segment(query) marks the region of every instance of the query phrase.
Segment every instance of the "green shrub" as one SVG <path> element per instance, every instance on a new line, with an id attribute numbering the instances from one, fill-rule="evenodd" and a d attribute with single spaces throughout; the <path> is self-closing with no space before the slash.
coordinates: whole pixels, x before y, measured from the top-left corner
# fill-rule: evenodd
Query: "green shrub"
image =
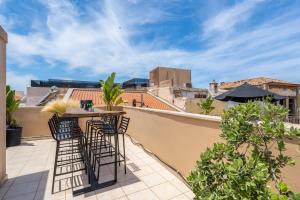
<path id="1" fill-rule="evenodd" d="M 212 97 L 211 96 L 206 99 L 201 101 L 196 104 L 201 108 L 203 114 L 207 114 L 206 115 L 212 112 L 212 111 L 216 108 L 212 106 L 213 101 L 214 101 Z"/>
<path id="2" fill-rule="evenodd" d="M 188 176 L 188 181 L 197 199 L 248 199 L 252 200 L 261 199 L 261 200 L 268 199 L 300 199 L 300 194 L 296 194 L 289 190 L 288 186 L 282 182 L 281 175 L 281 169 L 286 166 L 295 164 L 293 159 L 285 154 L 285 137 L 300 137 L 299 130 L 292 128 L 286 129 L 284 125 L 284 119 L 289 111 L 283 107 L 266 102 L 262 105 L 256 102 L 249 102 L 237 106 L 225 111 L 222 117 L 221 127 L 222 131 L 221 137 L 226 141 L 223 143 L 216 143 L 201 154 L 199 162 L 197 160 L 196 169 Z M 268 184 L 273 182 L 276 187 L 276 192 L 272 191 Z"/>

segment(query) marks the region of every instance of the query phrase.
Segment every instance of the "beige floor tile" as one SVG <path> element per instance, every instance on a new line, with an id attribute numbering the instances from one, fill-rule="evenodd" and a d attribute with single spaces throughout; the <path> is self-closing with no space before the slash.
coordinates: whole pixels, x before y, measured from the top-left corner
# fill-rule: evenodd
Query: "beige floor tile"
<path id="1" fill-rule="evenodd" d="M 168 170 L 166 169 L 162 169 L 164 170 L 158 171 L 156 172 L 163 177 L 165 179 L 169 181 L 178 178 Z"/>
<path id="2" fill-rule="evenodd" d="M 193 192 L 191 191 L 184 193 L 188 198 L 193 199 L 195 196 Z"/>
<path id="3" fill-rule="evenodd" d="M 141 159 L 137 160 L 136 159 L 133 163 L 140 168 L 141 168 L 147 164 Z M 132 162 L 128 162 L 128 164 L 130 163 Z"/>
<path id="4" fill-rule="evenodd" d="M 43 173 L 40 172 L 40 173 L 29 174 L 27 175 L 17 177 L 14 183 L 14 184 L 27 183 L 38 181 L 42 178 Z"/>
<path id="5" fill-rule="evenodd" d="M 34 200 L 35 194 L 36 193 L 26 193 L 28 194 L 24 194 L 20 195 L 7 198 L 4 198 L 4 200 Z"/>
<path id="6" fill-rule="evenodd" d="M 179 179 L 177 178 L 178 179 L 174 179 L 170 181 L 171 184 L 175 186 L 178 190 L 184 193 L 187 192 L 191 191 L 189 187 Z"/>
<path id="7" fill-rule="evenodd" d="M 149 189 L 141 191 L 140 191 L 132 194 L 128 196 L 128 199 L 131 200 L 158 200 L 157 196 Z"/>
<path id="8" fill-rule="evenodd" d="M 177 196 L 182 193 L 174 186 L 170 183 L 167 182 L 153 187 L 150 189 L 161 199 L 169 199 Z"/>
<path id="9" fill-rule="evenodd" d="M 0 199 L 2 199 L 5 195 L 9 189 L 10 187 L 10 185 L 6 185 L 8 186 L 1 186 L 0 189 Z"/>
<path id="10" fill-rule="evenodd" d="M 60 193 L 56 193 L 52 195 L 51 194 L 51 199 L 56 200 L 61 200 L 65 199 L 65 195 L 66 197 L 65 192 L 58 192 Z"/>
<path id="11" fill-rule="evenodd" d="M 5 196 L 5 198 L 11 198 L 17 196 L 24 195 L 30 193 L 36 193 L 38 186 L 39 182 L 37 181 L 33 182 L 30 182 L 30 184 L 26 183 L 16 184 L 12 184 L 12 185 L 9 189 Z"/>
<path id="12" fill-rule="evenodd" d="M 161 164 L 158 162 L 156 163 L 150 164 L 149 166 L 155 171 L 159 171 L 165 169 L 165 167 Z"/>
<path id="13" fill-rule="evenodd" d="M 140 177 L 140 178 L 146 185 L 150 187 L 161 184 L 162 183 L 166 182 L 167 181 L 158 174 L 156 173 L 152 173 L 154 174 L 150 174 L 145 176 Z"/>
<path id="14" fill-rule="evenodd" d="M 133 172 L 133 174 L 139 177 L 141 176 L 148 175 L 154 173 L 154 170 L 149 166 L 143 166 L 143 167 Z"/>
<path id="15" fill-rule="evenodd" d="M 171 199 L 172 200 L 190 200 L 190 198 L 189 198 L 183 194 L 178 196 L 177 196 Z"/>
<path id="16" fill-rule="evenodd" d="M 34 200 L 44 200 L 48 199 L 52 196 L 49 191 L 48 194 L 47 194 L 45 190 L 38 190 L 35 196 Z"/>
<path id="17" fill-rule="evenodd" d="M 125 196 L 123 197 L 116 199 L 118 200 L 127 200 L 129 199 Z"/>
<path id="18" fill-rule="evenodd" d="M 126 184 L 126 182 L 121 185 L 121 186 L 126 195 L 127 195 L 140 191 L 144 190 L 148 187 L 147 186 L 144 182 L 134 182 L 136 183 L 127 182 Z"/>
<path id="19" fill-rule="evenodd" d="M 24 197 L 21 199 L 48 200 L 74 199 L 70 190 L 60 192 L 52 195 L 51 191 L 53 168 L 55 147 L 56 143 L 52 140 L 37 140 L 35 141 L 27 141 L 33 146 L 19 146 L 7 149 L 7 169 L 9 181 L 6 185 L 11 187 L 4 188 L 0 188 L 0 198 L 5 195 L 5 198 L 15 198 Z M 157 160 L 146 153 L 139 147 L 131 143 L 126 136 L 126 144 L 128 173 L 124 175 L 124 169 L 122 165 L 118 169 L 118 183 L 111 188 L 107 188 L 104 190 L 96 191 L 94 195 L 83 195 L 75 199 L 90 199 L 94 200 L 111 199 L 158 199 L 157 195 L 149 187 L 155 188 L 156 193 L 160 194 L 158 185 L 167 183 L 171 184 L 170 189 L 173 185 L 178 191 L 172 193 L 176 194 L 179 192 L 185 192 L 185 196 L 189 199 L 192 199 L 188 196 L 190 191 L 187 187 L 180 183 L 179 179 L 167 170 L 167 168 Z M 113 178 L 113 165 L 108 165 L 101 168 L 100 176 L 100 183 Z M 67 176 L 61 176 L 66 179 L 61 181 L 61 186 L 60 190 L 70 188 L 70 182 Z M 182 196 L 176 195 L 177 199 Z M 86 184 L 85 180 L 82 181 Z"/>
<path id="20" fill-rule="evenodd" d="M 118 187 L 113 188 L 110 190 L 97 192 L 97 198 L 103 200 L 112 200 L 126 196 L 125 195 L 125 194 L 121 187 L 117 186 Z"/>
<path id="21" fill-rule="evenodd" d="M 95 192 L 92 192 L 82 195 L 74 197 L 73 197 L 71 193 L 70 195 L 70 199 L 77 200 L 98 200 L 98 199 Z M 66 196 L 67 198 L 67 195 Z"/>

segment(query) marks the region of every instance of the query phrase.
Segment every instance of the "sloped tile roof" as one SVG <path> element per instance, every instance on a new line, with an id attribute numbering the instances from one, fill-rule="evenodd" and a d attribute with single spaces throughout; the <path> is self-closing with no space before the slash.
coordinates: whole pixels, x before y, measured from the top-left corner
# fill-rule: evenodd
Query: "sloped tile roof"
<path id="1" fill-rule="evenodd" d="M 133 99 L 137 99 L 135 100 L 139 102 L 141 101 L 141 95 L 143 95 L 143 101 L 145 105 L 143 106 L 145 107 L 164 110 L 170 110 L 174 111 L 175 109 L 151 95 L 145 92 L 129 92 L 125 91 L 125 92 L 121 94 L 121 96 L 124 102 L 123 105 L 133 106 L 132 105 Z M 105 106 L 105 104 L 100 96 L 101 92 L 100 90 L 94 89 L 74 89 L 70 97 L 70 99 L 81 101 L 79 100 L 92 100 L 95 106 Z M 137 103 L 137 107 L 141 104 Z"/>
<path id="2" fill-rule="evenodd" d="M 241 85 L 246 82 L 252 85 L 256 85 L 257 86 L 265 84 L 274 84 L 290 86 L 300 86 L 300 84 L 298 83 L 294 83 L 282 80 L 275 79 L 264 77 L 256 77 L 258 78 L 254 78 L 242 80 L 231 82 L 222 83 L 220 86 L 220 89 L 229 89 L 240 86 Z"/>

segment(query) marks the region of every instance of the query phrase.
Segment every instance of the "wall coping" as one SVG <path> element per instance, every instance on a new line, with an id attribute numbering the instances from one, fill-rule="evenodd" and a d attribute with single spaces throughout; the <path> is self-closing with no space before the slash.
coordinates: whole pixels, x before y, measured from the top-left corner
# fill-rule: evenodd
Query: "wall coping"
<path id="1" fill-rule="evenodd" d="M 18 109 L 41 109 L 45 106 L 19 106 Z"/>
<path id="2" fill-rule="evenodd" d="M 6 43 L 8 42 L 8 38 L 7 34 L 4 29 L 0 26 L 0 37 L 3 41 L 4 39 L 5 44 Z"/>
<path id="3" fill-rule="evenodd" d="M 127 106 L 122 106 L 125 108 L 135 110 L 139 110 L 147 112 L 157 113 L 166 114 L 170 115 L 183 117 L 197 119 L 207 120 L 208 121 L 221 122 L 221 117 L 217 116 L 213 116 L 200 114 L 190 113 L 185 112 L 171 111 L 163 110 L 148 108 L 133 107 Z"/>

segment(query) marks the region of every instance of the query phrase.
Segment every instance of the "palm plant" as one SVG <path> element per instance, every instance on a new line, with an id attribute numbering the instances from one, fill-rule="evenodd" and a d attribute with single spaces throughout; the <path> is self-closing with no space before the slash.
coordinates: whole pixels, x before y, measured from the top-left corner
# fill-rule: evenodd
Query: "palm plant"
<path id="1" fill-rule="evenodd" d="M 100 81 L 100 82 L 102 86 L 102 91 L 101 96 L 106 105 L 107 110 L 110 110 L 110 112 L 113 108 L 113 106 L 116 106 L 122 103 L 123 103 L 123 99 L 120 96 L 122 93 L 120 86 L 115 85 L 115 83 L 114 82 L 116 73 L 114 72 L 104 81 Z"/>
<path id="2" fill-rule="evenodd" d="M 16 111 L 20 103 L 20 100 L 17 100 L 15 97 L 15 91 L 13 90 L 11 90 L 10 86 L 6 86 L 6 125 L 11 128 L 15 128 L 18 127 L 18 126 L 15 119 L 13 119 L 12 114 L 12 113 Z"/>

